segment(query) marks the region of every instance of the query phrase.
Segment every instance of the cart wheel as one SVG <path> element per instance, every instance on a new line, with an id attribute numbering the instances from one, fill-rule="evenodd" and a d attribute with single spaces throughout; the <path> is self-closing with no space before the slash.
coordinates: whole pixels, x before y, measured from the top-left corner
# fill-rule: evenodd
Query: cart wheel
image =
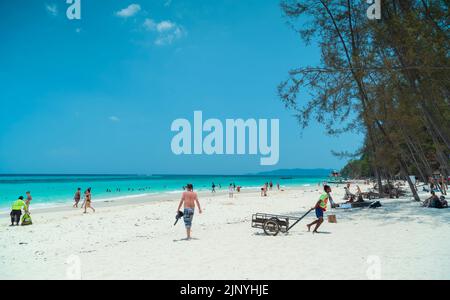
<path id="1" fill-rule="evenodd" d="M 264 227 L 263 228 L 266 235 L 273 236 L 277 236 L 280 231 L 280 227 L 277 221 L 275 220 L 269 220 L 264 223 Z"/>

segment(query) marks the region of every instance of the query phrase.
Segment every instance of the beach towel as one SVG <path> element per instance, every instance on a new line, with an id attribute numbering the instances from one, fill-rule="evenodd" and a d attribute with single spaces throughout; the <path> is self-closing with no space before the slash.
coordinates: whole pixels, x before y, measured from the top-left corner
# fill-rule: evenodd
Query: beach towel
<path id="1" fill-rule="evenodd" d="M 25 213 L 22 218 L 21 223 L 22 226 L 32 225 L 32 222 L 31 217 L 29 213 Z"/>
<path id="2" fill-rule="evenodd" d="M 340 204 L 339 208 L 344 209 L 351 209 L 352 207 L 353 206 L 349 203 L 344 203 L 346 204 Z"/>

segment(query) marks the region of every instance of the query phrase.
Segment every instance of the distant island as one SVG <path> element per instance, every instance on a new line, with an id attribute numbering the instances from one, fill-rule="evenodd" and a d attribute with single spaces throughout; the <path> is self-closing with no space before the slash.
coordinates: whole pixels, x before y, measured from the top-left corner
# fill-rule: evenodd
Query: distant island
<path id="1" fill-rule="evenodd" d="M 298 168 L 296 169 L 281 169 L 251 174 L 249 175 L 253 175 L 280 176 L 329 176 L 333 169 L 302 169 Z"/>

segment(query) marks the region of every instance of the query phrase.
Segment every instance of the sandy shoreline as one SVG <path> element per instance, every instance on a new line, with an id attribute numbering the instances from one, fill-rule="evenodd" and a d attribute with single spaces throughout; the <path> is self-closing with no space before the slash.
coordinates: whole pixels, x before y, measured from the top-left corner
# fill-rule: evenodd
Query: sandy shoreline
<path id="1" fill-rule="evenodd" d="M 450 229 L 449 210 L 424 209 L 408 199 L 382 199 L 383 208 L 375 209 L 330 210 L 337 216 L 338 224 L 323 223 L 323 234 L 316 235 L 306 232 L 305 224 L 313 219 L 312 213 L 288 234 L 270 237 L 250 226 L 251 214 L 259 212 L 299 215 L 315 204 L 320 192 L 316 186 L 304 187 L 288 187 L 285 192 L 274 191 L 266 198 L 261 198 L 258 191 L 245 191 L 230 200 L 225 192 L 215 194 L 201 193 L 200 198 L 205 213 L 195 215 L 193 229 L 194 240 L 188 241 L 183 240 L 185 232 L 182 222 L 173 228 L 174 218 L 179 195 L 164 195 L 157 199 L 136 199 L 134 203 L 94 203 L 98 211 L 94 214 L 83 215 L 80 210 L 65 209 L 56 211 L 48 210 L 33 213 L 34 226 L 9 228 L 9 219 L 2 217 L 0 228 L 0 279 L 365 279 L 370 278 L 393 279 L 450 279 L 450 241 L 446 238 Z M 334 200 L 342 199 L 343 187 L 333 189 Z"/>
<path id="2" fill-rule="evenodd" d="M 154 193 L 143 195 L 137 195 L 121 196 L 105 199 L 93 199 L 95 208 L 105 208 L 110 207 L 143 204 L 147 204 L 160 201 L 178 201 L 181 194 L 181 191 L 177 193 L 173 192 Z M 66 203 L 59 203 L 48 207 L 39 205 L 37 206 L 32 206 L 32 215 L 39 214 L 73 211 L 73 202 L 68 202 Z M 212 197 L 220 195 L 228 195 L 228 191 L 222 190 L 218 190 L 215 195 L 208 191 L 202 191 L 198 192 L 199 197 Z M 0 218 L 9 217 L 10 208 L 5 208 L 0 211 Z M 258 188 L 249 188 L 245 189 L 242 189 L 240 194 L 243 194 L 255 192 Z M 81 207 L 83 200 L 81 200 L 78 207 Z"/>

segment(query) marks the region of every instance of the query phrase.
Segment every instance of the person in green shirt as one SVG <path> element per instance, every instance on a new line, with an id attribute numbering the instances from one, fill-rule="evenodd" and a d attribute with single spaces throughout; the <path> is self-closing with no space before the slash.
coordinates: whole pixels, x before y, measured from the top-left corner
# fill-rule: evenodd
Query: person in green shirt
<path id="1" fill-rule="evenodd" d="M 22 213 L 22 208 L 26 213 L 27 211 L 27 206 L 23 199 L 24 199 L 21 195 L 12 205 L 12 210 L 10 214 L 11 218 L 11 226 L 14 226 L 14 223 L 16 223 L 18 227 Z"/>
<path id="2" fill-rule="evenodd" d="M 333 201 L 330 195 L 331 191 L 331 187 L 325 184 L 324 188 L 324 192 L 320 197 L 318 201 L 315 206 L 311 209 L 315 210 L 317 220 L 307 225 L 308 231 L 309 232 L 312 226 L 315 225 L 315 227 L 313 231 L 313 233 L 318 233 L 318 230 L 324 221 L 323 217 L 324 213 L 327 209 L 328 202 L 330 201 L 330 202 L 333 208 Z"/>

